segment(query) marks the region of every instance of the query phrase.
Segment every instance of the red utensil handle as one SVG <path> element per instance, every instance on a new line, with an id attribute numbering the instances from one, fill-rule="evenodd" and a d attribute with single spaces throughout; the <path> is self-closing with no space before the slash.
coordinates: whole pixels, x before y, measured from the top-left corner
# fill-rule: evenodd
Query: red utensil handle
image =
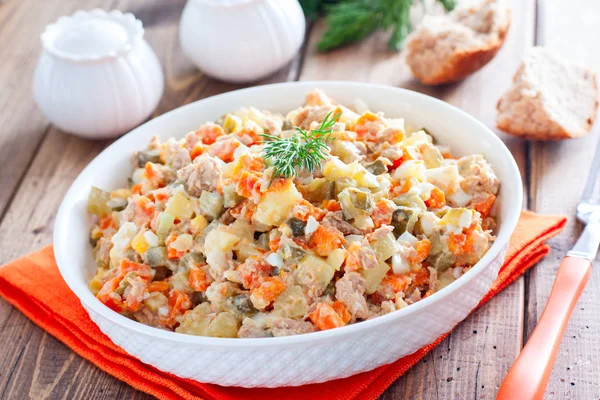
<path id="1" fill-rule="evenodd" d="M 586 259 L 566 256 L 562 261 L 555 279 L 551 293 L 544 310 L 532 334 L 502 383 L 496 400 L 543 400 L 545 392 L 560 344 L 570 316 L 586 284 L 591 273 L 591 262 Z"/>

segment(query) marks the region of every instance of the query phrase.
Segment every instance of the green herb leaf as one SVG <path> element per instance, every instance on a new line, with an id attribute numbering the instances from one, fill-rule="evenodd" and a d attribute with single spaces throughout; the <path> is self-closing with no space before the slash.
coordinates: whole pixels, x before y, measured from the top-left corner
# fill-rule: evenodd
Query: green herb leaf
<path id="1" fill-rule="evenodd" d="M 326 141 L 334 139 L 330 137 L 334 125 L 342 114 L 339 113 L 332 117 L 332 112 L 328 113 L 318 129 L 310 131 L 303 130 L 299 127 L 295 127 L 297 133 L 293 136 L 289 138 L 282 138 L 267 134 L 260 135 L 269 141 L 264 141 L 263 157 L 273 164 L 274 169 L 273 178 L 283 177 L 286 178 L 292 178 L 296 176 L 298 169 L 302 169 L 312 172 L 317 168 L 321 168 L 322 162 L 328 156 L 328 148 Z"/>
<path id="2" fill-rule="evenodd" d="M 415 0 L 343 0 L 327 7 L 324 0 L 315 6 L 320 10 L 324 10 L 326 14 L 326 29 L 317 46 L 319 51 L 327 51 L 359 41 L 378 30 L 391 31 L 390 38 L 388 44 L 391 49 L 400 50 L 405 39 L 412 29 L 410 21 L 410 8 Z M 448 12 L 456 6 L 456 0 L 438 0 Z M 315 5 L 316 0 L 303 0 L 307 3 Z"/>

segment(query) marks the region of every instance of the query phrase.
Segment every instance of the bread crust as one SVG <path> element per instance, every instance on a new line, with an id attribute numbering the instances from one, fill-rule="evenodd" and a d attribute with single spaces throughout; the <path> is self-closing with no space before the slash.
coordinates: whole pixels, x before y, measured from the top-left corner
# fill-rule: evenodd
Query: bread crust
<path id="1" fill-rule="evenodd" d="M 508 11 L 506 23 L 498 30 L 498 38 L 479 47 L 466 49 L 457 50 L 443 66 L 439 73 L 432 75 L 421 74 L 420 70 L 410 63 L 409 66 L 413 74 L 422 84 L 429 85 L 441 85 L 459 81 L 465 79 L 467 76 L 480 69 L 492 60 L 504 43 L 511 21 L 511 13 Z"/>
<path id="2" fill-rule="evenodd" d="M 528 130 L 524 124 L 514 124 L 515 114 L 502 115 L 502 110 L 507 108 L 503 106 L 505 98 L 512 88 L 503 95 L 498 101 L 496 107 L 499 113 L 496 122 L 497 128 L 509 134 L 530 140 L 556 141 L 586 136 L 591 129 L 596 119 L 599 105 L 598 92 L 598 87 L 596 75 L 592 70 L 587 71 L 592 77 L 591 82 L 595 93 L 592 107 L 588 116 L 584 120 L 581 126 L 581 129 L 569 131 L 557 121 L 546 115 L 547 120 L 544 121 L 546 129 L 542 130 L 538 129 L 534 131 Z M 518 79 L 523 69 L 522 64 L 513 76 L 513 83 Z M 525 117 L 535 120 L 530 114 Z M 519 116 L 523 119 L 523 114 Z M 547 112 L 545 108 L 542 109 Z"/>

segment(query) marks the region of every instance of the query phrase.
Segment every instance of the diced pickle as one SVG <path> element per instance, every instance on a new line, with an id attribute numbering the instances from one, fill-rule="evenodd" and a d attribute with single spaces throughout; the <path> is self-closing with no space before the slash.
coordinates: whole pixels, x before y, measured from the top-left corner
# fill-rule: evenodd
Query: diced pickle
<path id="1" fill-rule="evenodd" d="M 223 213 L 224 209 L 224 199 L 222 196 L 215 192 L 202 191 L 200 198 L 201 211 L 207 216 L 217 219 Z"/>
<path id="2" fill-rule="evenodd" d="M 418 209 L 423 211 L 427 211 L 427 207 L 424 202 L 418 194 L 414 193 L 405 193 L 393 199 L 394 203 L 400 206 L 405 206 L 403 207 Z"/>
<path id="3" fill-rule="evenodd" d="M 258 248 L 266 251 L 267 250 L 269 249 L 269 237 L 267 233 L 262 233 L 258 238 L 256 242 L 257 249 Z"/>
<path id="4" fill-rule="evenodd" d="M 377 159 L 372 163 L 365 166 L 366 170 L 375 175 L 379 175 L 383 174 L 387 172 L 387 168 L 383 161 L 379 159 Z"/>
<path id="5" fill-rule="evenodd" d="M 394 235 L 398 236 L 407 231 L 412 234 L 414 230 L 415 225 L 418 220 L 419 214 L 418 210 L 411 208 L 401 206 L 395 210 L 392 216 L 391 224 L 394 228 Z"/>
<path id="6" fill-rule="evenodd" d="M 154 248 L 150 248 L 141 256 L 146 264 L 153 268 L 163 266 L 168 266 L 168 259 L 166 253 L 166 247 L 155 247 Z"/>
<path id="7" fill-rule="evenodd" d="M 110 193 L 102 190 L 96 187 L 92 187 L 88 198 L 87 211 L 100 217 L 108 215 L 112 210 L 112 209 L 108 204 L 111 199 L 110 197 Z"/>
<path id="8" fill-rule="evenodd" d="M 137 152 L 136 158 L 138 167 L 143 168 L 147 162 L 156 163 L 161 163 L 160 156 L 160 151 L 157 149 L 153 149 L 151 150 L 146 150 Z"/>
<path id="9" fill-rule="evenodd" d="M 299 190 L 307 201 L 315 203 L 320 203 L 324 200 L 328 200 L 333 198 L 334 194 L 334 183 L 323 178 L 315 178 L 311 183 L 307 185 L 299 186 Z"/>
<path id="10" fill-rule="evenodd" d="M 306 251 L 299 247 L 294 246 L 289 244 L 284 244 L 279 248 L 277 252 L 282 258 L 286 264 L 296 264 L 302 260 L 306 254 Z"/>
<path id="11" fill-rule="evenodd" d="M 366 192 L 356 188 L 345 188 L 338 196 L 339 202 L 346 219 L 352 219 L 362 214 L 368 214 L 373 210 L 374 206 L 373 196 L 371 192 Z"/>
<path id="12" fill-rule="evenodd" d="M 127 205 L 127 199 L 119 198 L 115 198 L 117 199 L 111 199 L 105 204 L 108 206 L 114 211 L 120 211 L 124 210 Z"/>
<path id="13" fill-rule="evenodd" d="M 197 265 L 205 263 L 205 257 L 201 254 L 203 253 L 195 252 L 191 252 L 187 254 L 180 260 L 179 265 L 182 267 L 189 269 L 193 265 Z"/>
<path id="14" fill-rule="evenodd" d="M 251 302 L 248 294 L 244 293 L 233 297 L 230 297 L 227 301 L 227 306 L 229 310 L 233 313 L 240 319 L 242 319 L 248 315 L 258 312 Z"/>
<path id="15" fill-rule="evenodd" d="M 291 229 L 294 237 L 303 236 L 304 236 L 305 232 L 306 223 L 298 218 L 292 217 L 287 222 Z"/>
<path id="16" fill-rule="evenodd" d="M 356 187 L 356 183 L 357 182 L 352 179 L 348 178 L 343 178 L 339 179 L 336 179 L 334 183 L 334 196 L 338 198 L 339 195 L 344 189 Z"/>
<path id="17" fill-rule="evenodd" d="M 223 187 L 224 207 L 231 208 L 235 206 L 245 199 L 237 193 L 234 183 Z"/>
<path id="18" fill-rule="evenodd" d="M 168 234 L 174 223 L 175 217 L 172 215 L 165 212 L 158 215 L 158 223 L 156 233 L 160 241 L 164 241 Z"/>

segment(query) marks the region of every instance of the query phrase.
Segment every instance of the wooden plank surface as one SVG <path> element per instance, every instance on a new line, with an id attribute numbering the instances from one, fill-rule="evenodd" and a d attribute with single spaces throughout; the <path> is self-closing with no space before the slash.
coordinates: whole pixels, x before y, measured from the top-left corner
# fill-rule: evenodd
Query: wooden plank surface
<path id="1" fill-rule="evenodd" d="M 519 280 L 458 326 L 444 342 L 386 391 L 384 399 L 407 399 L 412 398 L 439 399 L 462 398 L 467 395 L 479 399 L 494 399 L 501 381 L 520 349 L 522 341 L 524 290 L 523 278 Z M 506 42 L 496 58 L 488 65 L 462 83 L 435 88 L 423 86 L 414 81 L 401 55 L 387 52 L 385 35 L 376 35 L 358 44 L 326 54 L 315 53 L 315 44 L 322 33 L 324 27 L 321 23 L 313 30 L 300 79 L 305 80 L 353 80 L 379 83 L 412 89 L 440 98 L 470 113 L 491 128 L 495 126 L 495 103 L 510 82 L 512 74 L 525 50 L 533 44 L 535 25 L 535 1 L 514 0 L 512 23 Z M 526 147 L 523 141 L 500 134 L 518 162 L 522 175 L 526 176 Z"/>
<path id="2" fill-rule="evenodd" d="M 243 87 L 219 82 L 205 76 L 184 59 L 178 44 L 178 23 L 185 0 L 108 0 L 102 1 L 54 0 L 41 3 L 35 0 L 9 2 L 0 6 L 0 43 L 13 43 L 14 46 L 0 46 L 0 54 L 13 60 L 23 59 L 25 68 L 21 70 L 15 62 L 9 69 L 5 63 L 0 63 L 0 82 L 24 82 L 26 87 L 16 85 L 10 95 L 19 96 L 19 106 L 4 107 L 1 115 L 0 159 L 10 159 L 9 154 L 17 154 L 26 161 L 9 165 L 0 176 L 0 209 L 5 208 L 0 224 L 0 264 L 51 243 L 54 218 L 62 198 L 77 175 L 109 142 L 103 141 L 88 141 L 65 134 L 48 125 L 32 102 L 30 84 L 32 70 L 40 50 L 38 31 L 18 29 L 26 15 L 28 24 L 41 31 L 46 24 L 77 9 L 90 9 L 96 7 L 132 12 L 144 23 L 146 38 L 157 54 L 164 69 L 166 81 L 164 96 L 153 117 L 195 100 Z M 0 299 L 0 381 L 0 399 L 47 398 L 84 399 L 149 398 L 82 359 L 61 343 L 40 329 L 6 302 Z M 300 55 L 287 66 L 258 84 L 297 79 L 300 66 Z M 20 34 L 17 41 L 8 40 L 13 29 Z M 11 99 L 2 95 L 2 102 L 11 105 Z"/>
<path id="3" fill-rule="evenodd" d="M 581 139 L 555 143 L 534 142 L 531 146 L 532 173 L 531 180 L 531 209 L 545 213 L 561 213 L 569 216 L 569 221 L 563 233 L 550 242 L 552 249 L 551 254 L 531 271 L 528 288 L 526 335 L 531 333 L 545 305 L 561 260 L 573 245 L 582 230 L 582 225 L 575 220 L 575 210 L 583 189 L 600 136 L 600 124 L 596 123 L 590 135 Z M 547 399 L 600 399 L 600 300 L 600 274 L 595 270 L 568 324 L 546 394 Z M 600 12 L 600 4 L 594 0 L 576 0 L 565 2 L 540 0 L 538 12 L 538 44 L 548 47 L 565 58 L 589 65 L 600 73 L 600 53 L 596 52 Z"/>
<path id="4" fill-rule="evenodd" d="M 178 46 L 177 27 L 184 0 L 11 0 L 0 5 L 0 59 L 9 61 L 0 63 L 0 133 L 0 157 L 4 162 L 0 180 L 0 264 L 50 243 L 55 213 L 66 190 L 82 168 L 109 143 L 71 137 L 51 127 L 37 110 L 31 98 L 31 78 L 40 49 L 39 34 L 46 24 L 76 9 L 115 8 L 132 12 L 145 23 L 146 37 L 157 53 L 165 70 L 166 84 L 165 95 L 154 116 L 195 100 L 241 87 L 215 81 L 203 75 L 184 59 Z M 389 388 L 382 398 L 389 399 L 493 399 L 504 374 L 517 355 L 523 341 L 533 328 L 545 303 L 560 259 L 582 228 L 572 220 L 563 235 L 552 242 L 553 252 L 524 280 L 518 281 L 465 321 L 440 346 Z M 401 55 L 387 52 L 384 36 L 376 35 L 359 44 L 324 55 L 315 53 L 314 46 L 324 27 L 319 24 L 311 33 L 304 58 L 300 53 L 291 64 L 262 83 L 301 79 L 326 79 L 368 81 L 412 89 L 438 97 L 467 111 L 492 128 L 494 124 L 496 100 L 506 88 L 524 50 L 533 44 L 536 21 L 536 0 L 512 0 L 513 20 L 506 43 L 492 63 L 462 83 L 434 89 L 419 85 L 411 77 Z M 0 399 L 45 398 L 86 399 L 149 398 L 84 361 L 5 302 L 0 301 Z M 597 127 L 593 134 L 581 140 L 557 144 L 527 143 L 498 133 L 514 154 L 524 177 L 526 201 L 536 211 L 572 214 L 584 181 L 583 176 L 600 135 Z M 599 301 L 600 277 L 595 273 L 569 326 L 547 395 L 550 399 L 600 399 L 599 378 L 600 374 Z M 537 0 L 538 41 L 561 52 L 565 56 L 591 63 L 600 71 L 600 56 L 592 52 L 600 15 L 596 0 L 576 0 L 570 3 Z"/>

